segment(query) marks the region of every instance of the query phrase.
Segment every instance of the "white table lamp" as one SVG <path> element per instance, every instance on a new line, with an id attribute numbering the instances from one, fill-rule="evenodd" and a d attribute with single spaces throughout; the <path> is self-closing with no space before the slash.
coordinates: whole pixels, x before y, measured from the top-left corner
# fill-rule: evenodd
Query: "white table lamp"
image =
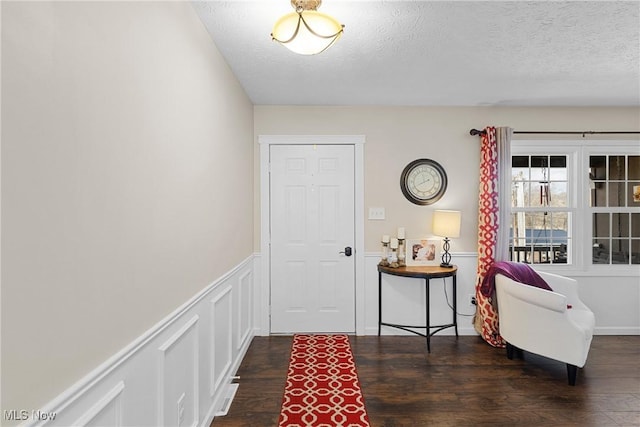
<path id="1" fill-rule="evenodd" d="M 450 248 L 449 238 L 458 238 L 460 235 L 461 215 L 461 211 L 445 210 L 436 210 L 433 214 L 433 218 L 432 229 L 434 234 L 438 236 L 444 237 L 442 260 L 441 267 L 449 268 L 454 267 L 450 264 L 451 258 L 449 251 Z"/>

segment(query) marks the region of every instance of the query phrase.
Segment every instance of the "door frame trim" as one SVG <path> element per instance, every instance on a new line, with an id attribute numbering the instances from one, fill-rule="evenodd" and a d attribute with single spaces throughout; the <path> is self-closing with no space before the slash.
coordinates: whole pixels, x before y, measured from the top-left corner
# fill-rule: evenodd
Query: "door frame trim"
<path id="1" fill-rule="evenodd" d="M 256 301 L 259 305 L 257 327 L 260 335 L 266 336 L 270 334 L 270 209 L 270 186 L 269 163 L 270 145 L 354 145 L 354 162 L 355 234 L 354 250 L 355 264 L 355 334 L 360 335 L 365 335 L 365 298 L 364 265 L 365 260 L 364 245 L 364 144 L 366 140 L 365 135 L 258 135 L 258 141 L 260 148 L 260 235 L 261 261 L 260 284 Z"/>

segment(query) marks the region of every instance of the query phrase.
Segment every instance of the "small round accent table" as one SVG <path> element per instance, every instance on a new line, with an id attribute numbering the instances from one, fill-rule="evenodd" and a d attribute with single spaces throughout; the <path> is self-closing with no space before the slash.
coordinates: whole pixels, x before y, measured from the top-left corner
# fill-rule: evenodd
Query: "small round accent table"
<path id="1" fill-rule="evenodd" d="M 382 326 L 388 326 L 404 330 L 427 338 L 427 350 L 430 352 L 430 337 L 440 331 L 451 327 L 455 328 L 456 337 L 458 337 L 457 322 L 457 294 L 456 296 L 457 286 L 456 279 L 457 267 L 445 268 L 438 266 L 410 266 L 394 268 L 378 265 L 378 286 L 379 296 L 378 307 L 379 311 L 378 334 L 380 336 Z M 403 277 L 425 279 L 425 301 L 426 325 L 422 326 L 404 325 L 382 322 L 382 274 L 386 274 Z M 453 299 L 453 322 L 449 324 L 439 325 L 430 325 L 430 308 L 429 289 L 430 279 L 435 278 L 445 278 L 452 277 Z M 412 329 L 424 329 L 425 333 L 418 332 Z"/>

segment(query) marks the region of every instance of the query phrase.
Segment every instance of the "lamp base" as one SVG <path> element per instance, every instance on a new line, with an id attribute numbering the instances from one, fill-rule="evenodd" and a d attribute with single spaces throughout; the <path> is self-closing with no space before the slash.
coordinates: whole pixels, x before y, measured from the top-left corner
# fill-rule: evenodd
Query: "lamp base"
<path id="1" fill-rule="evenodd" d="M 443 246 L 444 252 L 441 258 L 442 262 L 439 267 L 446 268 L 453 268 L 453 265 L 450 264 L 451 258 L 452 258 L 449 252 L 450 246 L 449 242 L 449 238 L 445 237 Z"/>

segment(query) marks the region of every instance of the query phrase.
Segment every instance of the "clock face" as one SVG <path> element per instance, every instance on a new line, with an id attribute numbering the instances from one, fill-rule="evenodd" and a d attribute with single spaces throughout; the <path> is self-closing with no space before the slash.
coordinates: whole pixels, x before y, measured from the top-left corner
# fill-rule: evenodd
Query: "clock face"
<path id="1" fill-rule="evenodd" d="M 408 200 L 415 204 L 422 205 L 428 205 L 434 203 L 444 195 L 447 185 L 447 177 L 443 167 L 438 163 L 430 159 L 418 159 L 408 164 L 402 172 L 400 183 L 402 192 Z"/>

